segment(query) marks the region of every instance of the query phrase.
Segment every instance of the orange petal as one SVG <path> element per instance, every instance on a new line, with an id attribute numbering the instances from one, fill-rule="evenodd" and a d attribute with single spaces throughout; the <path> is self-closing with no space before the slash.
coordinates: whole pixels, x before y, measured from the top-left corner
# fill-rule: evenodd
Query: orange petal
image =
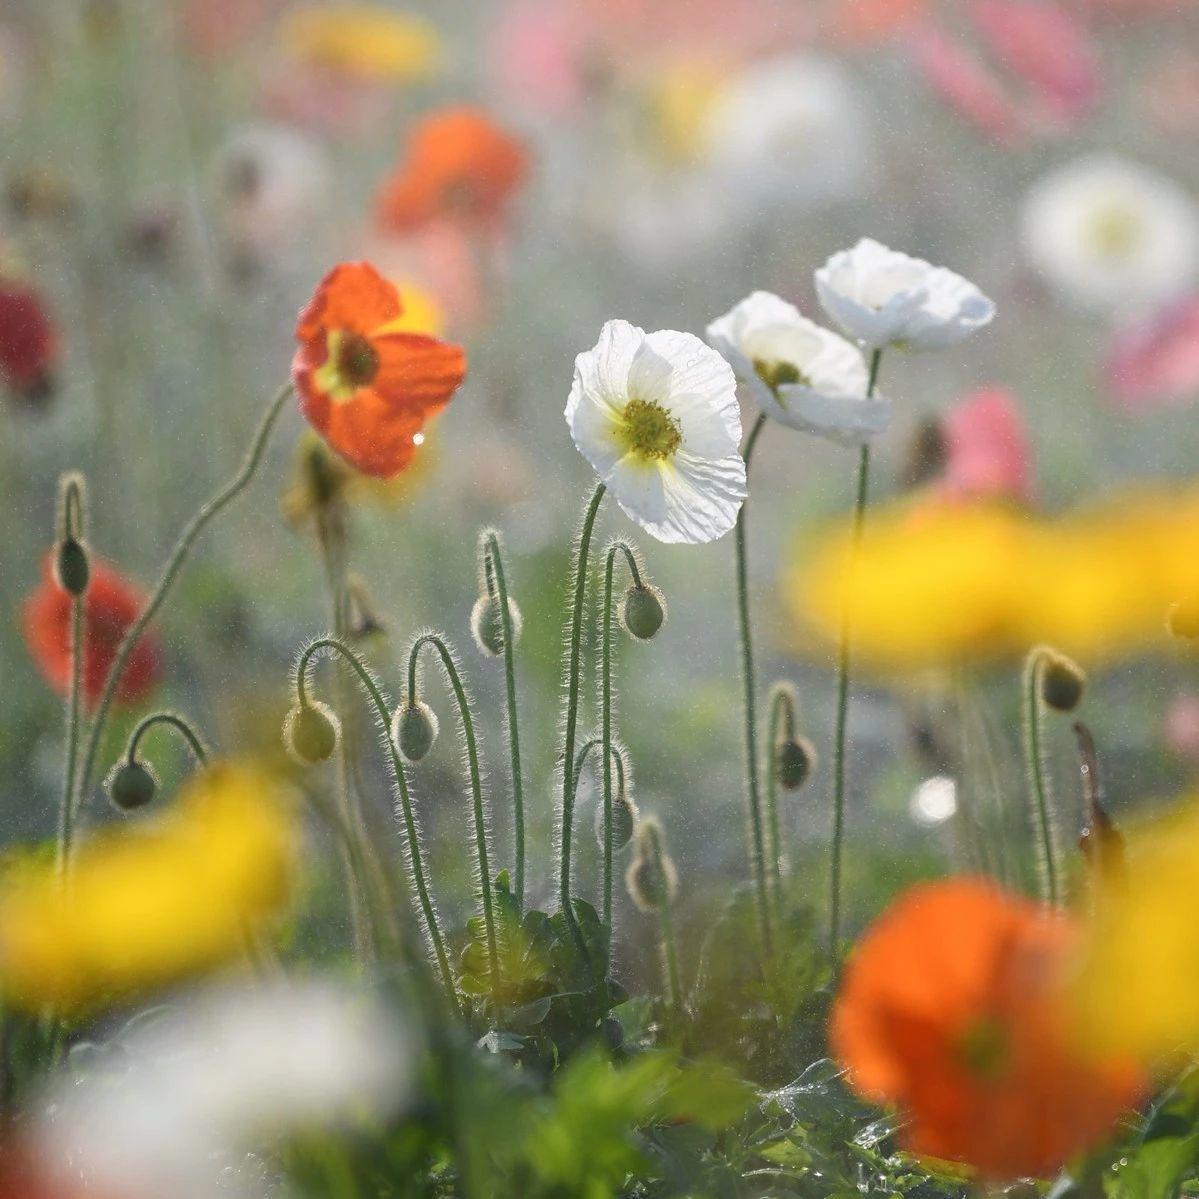
<path id="1" fill-rule="evenodd" d="M 397 288 L 368 263 L 360 261 L 340 264 L 332 269 L 319 284 L 312 298 L 299 315 L 295 337 L 302 343 L 313 341 L 332 329 L 345 329 L 367 334 L 398 318 L 403 311 Z"/>

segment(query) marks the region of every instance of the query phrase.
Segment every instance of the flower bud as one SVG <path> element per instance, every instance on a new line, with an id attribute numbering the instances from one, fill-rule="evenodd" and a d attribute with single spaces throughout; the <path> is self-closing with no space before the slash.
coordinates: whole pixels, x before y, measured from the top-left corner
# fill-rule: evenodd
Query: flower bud
<path id="1" fill-rule="evenodd" d="M 641 820 L 637 827 L 635 854 L 626 874 L 626 885 L 635 904 L 644 911 L 657 911 L 671 903 L 677 891 L 677 874 L 673 862 L 661 847 L 661 827 L 652 817 Z"/>
<path id="2" fill-rule="evenodd" d="M 1199 596 L 1194 596 L 1172 606 L 1167 614 L 1166 623 L 1169 633 L 1176 638 L 1184 640 L 1192 640 L 1199 639 Z"/>
<path id="3" fill-rule="evenodd" d="M 816 766 L 817 756 L 813 746 L 805 737 L 793 737 L 781 740 L 775 745 L 773 766 L 778 784 L 786 790 L 795 790 L 802 787 Z"/>
<path id="4" fill-rule="evenodd" d="M 1060 712 L 1072 712 L 1082 700 L 1087 678 L 1081 668 L 1069 658 L 1053 650 L 1044 650 L 1042 654 L 1039 683 L 1041 699 L 1049 707 Z"/>
<path id="5" fill-rule="evenodd" d="M 631 585 L 626 592 L 620 610 L 620 622 L 631 636 L 639 640 L 650 640 L 657 634 L 666 619 L 666 602 L 663 593 L 653 585 L 641 583 Z"/>
<path id="6" fill-rule="evenodd" d="M 636 825 L 637 811 L 636 806 L 622 787 L 612 800 L 612 842 L 614 850 L 623 849 L 632 839 Z M 602 850 L 604 843 L 604 815 L 602 802 L 595 809 L 595 830 L 597 842 Z"/>
<path id="7" fill-rule="evenodd" d="M 471 632 L 480 650 L 491 656 L 500 656 L 504 651 L 504 629 L 499 597 L 484 593 L 479 597 L 472 609 L 470 620 Z M 522 616 L 513 598 L 509 595 L 507 604 L 514 646 L 519 642 L 522 628 Z"/>
<path id="8" fill-rule="evenodd" d="M 86 592 L 90 579 L 90 568 L 88 555 L 85 545 L 73 535 L 68 535 L 58 542 L 54 562 L 54 574 L 58 586 L 72 596 L 81 596 Z"/>
<path id="9" fill-rule="evenodd" d="M 335 752 L 340 736 L 340 724 L 334 712 L 326 705 L 317 701 L 307 700 L 291 709 L 286 719 L 283 732 L 284 745 L 294 758 L 302 764 L 309 765 L 327 760 Z"/>
<path id="10" fill-rule="evenodd" d="M 154 799 L 158 786 L 158 780 L 152 766 L 137 759 L 122 759 L 115 764 L 105 780 L 105 788 L 112 804 L 122 811 L 132 811 L 146 806 Z"/>
<path id="11" fill-rule="evenodd" d="M 401 755 L 410 762 L 417 762 L 427 755 L 435 743 L 439 728 L 438 720 L 432 709 L 424 701 L 410 701 L 398 707 L 393 718 L 392 731 L 393 740 Z"/>

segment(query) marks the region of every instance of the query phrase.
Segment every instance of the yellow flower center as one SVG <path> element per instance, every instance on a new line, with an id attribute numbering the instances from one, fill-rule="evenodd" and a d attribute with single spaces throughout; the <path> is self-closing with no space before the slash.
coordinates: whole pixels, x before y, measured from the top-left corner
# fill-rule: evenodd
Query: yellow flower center
<path id="1" fill-rule="evenodd" d="M 1088 232 L 1093 246 L 1104 257 L 1114 259 L 1126 258 L 1135 248 L 1141 236 L 1141 223 L 1136 213 L 1127 205 L 1113 202 L 1101 208 L 1091 216 Z"/>
<path id="2" fill-rule="evenodd" d="M 1007 1033 L 997 1019 L 989 1017 L 980 1017 L 965 1030 L 958 1043 L 959 1059 L 971 1074 L 984 1081 L 994 1081 L 1002 1076 L 1008 1064 L 1010 1047 Z"/>
<path id="3" fill-rule="evenodd" d="M 624 407 L 620 435 L 628 451 L 647 461 L 668 459 L 676 453 L 682 443 L 682 432 L 679 422 L 664 408 L 655 402 L 637 399 L 628 402 Z"/>
<path id="4" fill-rule="evenodd" d="M 773 361 L 754 359 L 753 364 L 755 371 L 765 384 L 773 390 L 777 390 L 781 385 L 794 385 L 811 386 L 811 381 L 794 364 L 783 361 Z"/>
<path id="5" fill-rule="evenodd" d="M 315 374 L 316 384 L 336 402 L 342 403 L 351 399 L 360 388 L 368 386 L 374 381 L 379 365 L 378 355 L 370 340 L 362 334 L 348 330 L 333 330 L 328 334 L 327 345 L 328 353 L 326 362 Z"/>

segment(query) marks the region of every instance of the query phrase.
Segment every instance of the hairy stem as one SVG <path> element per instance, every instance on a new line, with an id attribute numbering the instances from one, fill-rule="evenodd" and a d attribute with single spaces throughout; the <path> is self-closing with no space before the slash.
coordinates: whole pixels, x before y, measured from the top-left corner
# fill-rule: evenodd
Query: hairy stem
<path id="1" fill-rule="evenodd" d="M 786 686 L 778 686 L 771 697 L 768 725 L 768 739 L 766 749 L 766 798 L 769 865 L 776 905 L 781 905 L 782 899 L 781 868 L 780 863 L 781 849 L 780 826 L 778 807 L 778 781 L 774 755 L 776 747 L 783 735 L 794 736 L 795 715 L 791 697 Z"/>
<path id="2" fill-rule="evenodd" d="M 1041 671 L 1045 656 L 1040 648 L 1034 648 L 1026 659 L 1023 678 L 1024 720 L 1023 725 L 1025 763 L 1034 805 L 1034 816 L 1039 844 L 1038 861 L 1041 868 L 1038 872 L 1042 901 L 1055 908 L 1059 901 L 1059 873 L 1042 736 Z"/>
<path id="3" fill-rule="evenodd" d="M 159 711 L 142 718 L 135 727 L 129 738 L 125 756 L 127 761 L 131 763 L 136 759 L 138 747 L 143 736 L 156 725 L 165 725 L 175 730 L 188 747 L 196 761 L 201 766 L 206 765 L 208 756 L 206 748 L 202 740 L 188 721 L 178 713 L 167 711 Z"/>

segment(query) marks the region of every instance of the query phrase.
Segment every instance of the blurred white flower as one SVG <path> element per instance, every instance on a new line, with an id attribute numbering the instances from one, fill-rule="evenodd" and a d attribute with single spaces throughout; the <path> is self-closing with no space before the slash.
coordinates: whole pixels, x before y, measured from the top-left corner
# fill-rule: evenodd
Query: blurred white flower
<path id="1" fill-rule="evenodd" d="M 63 1077 L 50 1093 L 38 1136 L 43 1157 L 104 1193 L 196 1199 L 262 1193 L 249 1154 L 288 1134 L 340 1126 L 360 1115 L 382 1117 L 396 1110 L 407 1096 L 410 1057 L 401 1028 L 381 1004 L 331 983 L 309 981 L 252 988 L 231 988 L 202 994 L 159 1017 L 145 1017 L 121 1038 L 93 1055 L 97 1060 L 82 1078 Z"/>
<path id="2" fill-rule="evenodd" d="M 691 334 L 666 330 L 649 334 L 621 319 L 605 323 L 596 347 L 576 357 L 574 381 L 564 414 L 576 445 L 629 517 L 662 542 L 702 543 L 714 540 L 732 528 L 746 493 L 746 472 L 739 448 L 741 425 L 732 370 L 720 355 Z"/>
<path id="3" fill-rule="evenodd" d="M 1199 208 L 1189 194 L 1172 179 L 1116 157 L 1090 156 L 1075 161 L 1043 177 L 1029 191 L 1023 205 L 1022 232 L 1025 251 L 1032 265 L 1059 291 L 1079 305 L 1092 308 L 1133 310 L 1154 307 L 1179 295 L 1199 272 Z"/>
<path id="4" fill-rule="evenodd" d="M 816 289 L 825 311 L 850 334 L 872 350 L 894 345 L 916 350 L 941 349 L 959 344 L 992 320 L 996 307 L 973 283 L 948 270 L 890 249 L 866 237 L 850 249 L 836 253 L 815 274 Z"/>
<path id="5" fill-rule="evenodd" d="M 813 206 L 857 195 L 867 180 L 872 156 L 872 138 L 849 75 L 835 60 L 813 55 L 798 55 L 772 59 L 749 67 L 731 79 L 717 95 L 707 120 L 709 155 L 723 188 L 737 188 L 743 208 L 746 196 L 767 203 L 779 202 L 796 207 Z"/>
<path id="6" fill-rule="evenodd" d="M 735 373 L 764 412 L 789 427 L 823 436 L 842 444 L 861 444 L 886 429 L 891 417 L 891 403 L 880 397 L 867 399 L 868 369 L 860 350 L 845 339 L 802 316 L 796 307 L 771 293 L 756 291 L 707 327 L 707 339 L 730 363 Z"/>

